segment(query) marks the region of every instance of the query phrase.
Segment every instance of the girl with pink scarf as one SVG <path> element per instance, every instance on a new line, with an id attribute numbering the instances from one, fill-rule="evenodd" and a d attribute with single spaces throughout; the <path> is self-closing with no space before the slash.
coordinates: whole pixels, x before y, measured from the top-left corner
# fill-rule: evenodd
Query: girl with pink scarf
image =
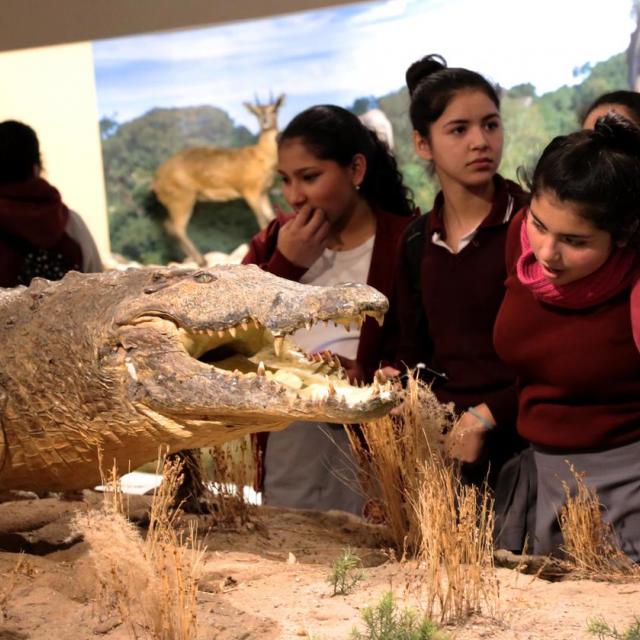
<path id="1" fill-rule="evenodd" d="M 603 518 L 612 524 L 624 552 L 637 563 L 640 557 L 640 129 L 616 115 L 608 115 L 597 122 L 594 128 L 554 139 L 544 151 L 533 174 L 531 205 L 514 217 L 507 245 L 508 278 L 506 294 L 495 324 L 494 341 L 498 353 L 518 374 L 519 403 L 518 432 L 531 442 L 537 474 L 535 520 L 532 543 L 534 554 L 558 553 L 562 544 L 557 515 L 565 500 L 562 481 L 575 486 L 568 464 L 584 475 L 587 484 L 595 489 L 603 506 Z"/>

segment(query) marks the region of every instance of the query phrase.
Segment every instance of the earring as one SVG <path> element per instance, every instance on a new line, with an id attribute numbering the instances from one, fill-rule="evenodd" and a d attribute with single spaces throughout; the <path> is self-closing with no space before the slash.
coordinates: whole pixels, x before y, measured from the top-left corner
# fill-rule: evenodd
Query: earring
<path id="1" fill-rule="evenodd" d="M 359 191 L 361 186 L 360 184 L 355 184 L 357 185 L 354 185 L 356 191 Z"/>

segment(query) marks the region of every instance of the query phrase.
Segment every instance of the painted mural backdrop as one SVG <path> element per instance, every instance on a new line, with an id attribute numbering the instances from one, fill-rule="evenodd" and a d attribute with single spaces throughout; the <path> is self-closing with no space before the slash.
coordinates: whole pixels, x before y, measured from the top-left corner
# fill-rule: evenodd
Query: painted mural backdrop
<path id="1" fill-rule="evenodd" d="M 501 174 L 514 178 L 518 166 L 529 167 L 551 137 L 577 128 L 581 111 L 601 92 L 630 87 L 627 51 L 636 50 L 629 38 L 636 27 L 636 7 L 631 0 L 539 0 L 535 3 L 516 0 L 394 0 L 359 4 L 207 28 L 124 38 L 93 43 L 113 251 L 146 263 L 163 263 L 184 257 L 178 242 L 164 231 L 167 211 L 150 190 L 156 168 L 184 148 L 206 146 L 233 148 L 256 144 L 260 129 L 257 115 L 244 104 L 267 104 L 283 93 L 286 97 L 277 114 L 280 128 L 305 107 L 321 103 L 340 104 L 360 114 L 376 106 L 385 113 L 393 128 L 394 151 L 407 182 L 423 210 L 428 210 L 437 187 L 413 152 L 403 73 L 411 62 L 429 53 L 441 53 L 451 66 L 464 66 L 481 72 L 503 89 L 503 115 L 507 138 Z M 244 199 L 197 203 L 188 230 L 199 251 L 231 251 L 259 229 L 256 217 Z M 266 192 L 273 206 L 284 206 L 277 179 Z"/>

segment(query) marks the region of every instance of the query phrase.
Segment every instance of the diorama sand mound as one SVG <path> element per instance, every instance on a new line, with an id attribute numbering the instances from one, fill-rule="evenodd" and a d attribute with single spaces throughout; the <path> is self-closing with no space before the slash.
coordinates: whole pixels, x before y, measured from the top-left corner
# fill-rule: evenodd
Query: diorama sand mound
<path id="1" fill-rule="evenodd" d="M 382 594 L 391 588 L 400 602 L 415 605 L 415 590 L 406 588 L 415 566 L 388 561 L 385 552 L 390 542 L 382 529 L 338 512 L 323 513 L 254 507 L 246 524 L 207 531 L 212 523 L 204 517 L 193 518 L 205 548 L 198 594 L 198 639 L 240 640 L 312 638 L 330 640 L 347 639 L 353 626 L 360 624 L 362 608 L 378 602 Z M 123 640 L 131 637 L 115 616 L 105 616 L 96 599 L 96 574 L 86 542 L 42 556 L 0 552 L 0 640 L 75 640 L 94 639 Z M 587 581 L 569 581 L 550 583 L 505 569 L 497 569 L 500 591 L 499 610 L 493 618 L 471 617 L 464 626 L 447 630 L 454 639 L 494 638 L 498 640 L 579 639 L 593 638 L 586 631 L 588 619 L 602 617 L 620 629 L 626 628 L 640 612 L 640 584 L 615 584 Z M 69 533 L 68 519 L 75 510 L 85 511 L 100 504 L 103 497 L 85 491 L 81 500 L 69 501 L 54 499 L 6 502 L 0 506 L 0 532 L 18 532 L 42 543 L 52 534 L 57 543 Z M 364 578 L 349 595 L 331 597 L 332 589 L 327 581 L 331 564 L 347 546 L 364 559 Z M 147 497 L 137 497 L 129 504 L 135 520 L 143 521 Z"/>

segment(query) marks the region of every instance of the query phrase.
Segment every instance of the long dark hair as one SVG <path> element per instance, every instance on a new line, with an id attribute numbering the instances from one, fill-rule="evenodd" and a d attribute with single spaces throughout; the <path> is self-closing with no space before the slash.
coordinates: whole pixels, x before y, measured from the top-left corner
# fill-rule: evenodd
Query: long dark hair
<path id="1" fill-rule="evenodd" d="M 278 140 L 279 145 L 293 139 L 300 139 L 306 148 L 318 158 L 324 160 L 332 160 L 344 167 L 349 167 L 356 154 L 362 154 L 366 158 L 367 168 L 363 181 L 360 186 L 360 194 L 374 207 L 378 207 L 390 213 L 401 216 L 407 216 L 413 214 L 414 206 L 411 192 L 405 185 L 394 157 L 385 143 L 379 139 L 376 133 L 366 127 L 354 114 L 343 108 L 333 105 L 317 105 L 309 108 L 294 117 L 280 134 Z"/>
<path id="2" fill-rule="evenodd" d="M 34 176 L 34 166 L 41 167 L 41 159 L 38 139 L 34 130 L 26 124 L 12 120 L 7 120 L 0 123 L 0 184 L 5 184 L 25 181 Z"/>
<path id="3" fill-rule="evenodd" d="M 610 114 L 597 120 L 594 130 L 581 130 L 568 135 L 556 137 L 544 150 L 534 171 L 530 186 L 533 198 L 546 191 L 550 192 L 562 202 L 575 203 L 581 216 L 592 223 L 596 228 L 610 232 L 613 241 L 631 242 L 638 247 L 640 239 L 640 129 L 626 119 L 616 114 Z"/>
<path id="4" fill-rule="evenodd" d="M 414 130 L 424 137 L 428 137 L 431 124 L 440 117 L 455 94 L 463 90 L 478 90 L 486 94 L 494 103 L 499 110 L 500 100 L 494 87 L 479 73 L 463 68 L 449 68 L 444 58 L 437 54 L 430 54 L 415 62 L 407 69 L 405 77 L 411 100 L 410 109 L 410 118 Z"/>
<path id="5" fill-rule="evenodd" d="M 634 124 L 640 126 L 640 94 L 636 92 L 627 90 L 620 90 L 604 94 L 595 99 L 591 105 L 585 110 L 580 121 L 583 125 L 589 114 L 595 109 L 604 105 L 617 105 L 624 106 L 633 117 Z"/>

